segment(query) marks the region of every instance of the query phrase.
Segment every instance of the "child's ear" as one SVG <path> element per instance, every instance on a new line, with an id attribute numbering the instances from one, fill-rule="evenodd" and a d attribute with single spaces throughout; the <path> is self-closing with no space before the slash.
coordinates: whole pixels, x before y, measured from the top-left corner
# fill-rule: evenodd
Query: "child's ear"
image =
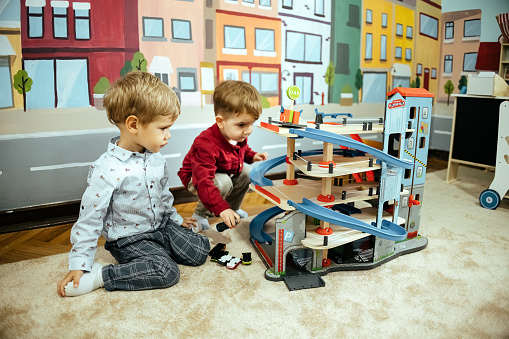
<path id="1" fill-rule="evenodd" d="M 126 119 L 125 124 L 126 127 L 128 132 L 133 133 L 137 133 L 138 131 L 139 125 L 139 121 L 137 117 L 133 115 L 131 115 Z"/>
<path id="2" fill-rule="evenodd" d="M 219 115 L 218 114 L 215 118 L 217 124 L 219 128 L 223 128 L 224 126 L 224 121 L 225 121 L 223 117 Z"/>

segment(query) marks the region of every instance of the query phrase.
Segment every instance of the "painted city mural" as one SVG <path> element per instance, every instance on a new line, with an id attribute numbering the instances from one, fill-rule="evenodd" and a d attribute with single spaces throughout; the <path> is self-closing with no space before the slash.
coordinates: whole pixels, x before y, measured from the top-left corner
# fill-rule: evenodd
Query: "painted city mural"
<path id="1" fill-rule="evenodd" d="M 255 86 L 262 96 L 264 108 L 289 103 L 284 91 L 291 85 L 298 85 L 302 92 L 296 104 L 383 102 L 388 91 L 397 86 L 424 88 L 434 93 L 437 100 L 445 102 L 444 81 L 451 80 L 459 94 L 458 83 L 463 75 L 477 71 L 475 67 L 481 32 L 481 9 L 442 14 L 442 0 L 148 0 L 68 1 L 38 0 L 0 0 L 0 109 L 24 108 L 30 109 L 95 106 L 103 93 L 116 78 L 133 69 L 142 69 L 154 74 L 178 93 L 183 106 L 211 104 L 211 92 L 219 80 L 232 79 L 247 81 Z"/>

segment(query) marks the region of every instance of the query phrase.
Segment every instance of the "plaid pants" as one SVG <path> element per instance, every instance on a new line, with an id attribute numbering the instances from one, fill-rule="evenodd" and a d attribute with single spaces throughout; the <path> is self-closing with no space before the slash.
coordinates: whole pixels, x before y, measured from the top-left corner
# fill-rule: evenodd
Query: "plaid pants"
<path id="1" fill-rule="evenodd" d="M 154 232 L 142 233 L 119 239 L 113 242 L 106 242 L 105 247 L 119 263 L 118 265 L 108 265 L 103 267 L 102 273 L 105 289 L 109 291 L 120 290 L 126 290 L 130 291 L 163 288 L 170 287 L 178 282 L 180 275 L 178 264 L 193 266 L 201 265 L 206 261 L 210 248 L 208 237 L 193 232 L 176 224 L 171 220 Z"/>

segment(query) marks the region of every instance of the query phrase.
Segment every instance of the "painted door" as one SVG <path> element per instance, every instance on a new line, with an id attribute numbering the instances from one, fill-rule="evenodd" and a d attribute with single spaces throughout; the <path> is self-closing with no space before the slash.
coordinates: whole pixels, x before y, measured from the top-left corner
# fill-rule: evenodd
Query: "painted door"
<path id="1" fill-rule="evenodd" d="M 26 96 L 26 101 L 27 109 L 55 108 L 55 95 L 54 60 L 24 60 L 24 68 L 33 81 L 31 89 Z"/>
<path id="2" fill-rule="evenodd" d="M 429 86 L 430 72 L 429 68 L 425 68 L 423 78 L 424 76 L 423 87 L 424 89 L 429 90 Z"/>
<path id="3" fill-rule="evenodd" d="M 70 107 L 85 107 L 90 105 L 88 82 L 87 59 L 73 59 L 71 60 L 56 60 L 56 74 L 57 84 L 56 88 L 57 98 L 57 108 Z"/>
<path id="4" fill-rule="evenodd" d="M 11 82 L 11 76 L 9 64 L 9 57 L 0 57 L 0 108 L 5 108 L 13 106 L 13 90 Z"/>
<path id="5" fill-rule="evenodd" d="M 386 98 L 386 86 L 387 82 L 386 77 L 386 73 L 364 73 L 363 77 L 362 96 L 362 101 L 365 103 L 378 103 L 385 102 Z"/>
<path id="6" fill-rule="evenodd" d="M 296 73 L 295 78 L 295 85 L 299 87 L 301 91 L 301 93 L 300 97 L 296 99 L 296 104 L 313 104 L 312 97 L 313 91 L 312 74 L 301 74 L 297 75 Z"/>

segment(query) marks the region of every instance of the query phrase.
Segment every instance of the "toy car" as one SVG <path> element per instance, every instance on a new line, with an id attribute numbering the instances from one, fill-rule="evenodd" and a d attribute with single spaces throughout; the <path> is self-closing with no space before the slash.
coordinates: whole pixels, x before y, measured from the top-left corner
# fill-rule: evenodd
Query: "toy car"
<path id="1" fill-rule="evenodd" d="M 235 258 L 235 257 L 228 261 L 227 265 L 226 265 L 228 269 L 232 269 L 232 270 L 238 267 L 241 261 L 241 259 L 239 258 Z"/>

